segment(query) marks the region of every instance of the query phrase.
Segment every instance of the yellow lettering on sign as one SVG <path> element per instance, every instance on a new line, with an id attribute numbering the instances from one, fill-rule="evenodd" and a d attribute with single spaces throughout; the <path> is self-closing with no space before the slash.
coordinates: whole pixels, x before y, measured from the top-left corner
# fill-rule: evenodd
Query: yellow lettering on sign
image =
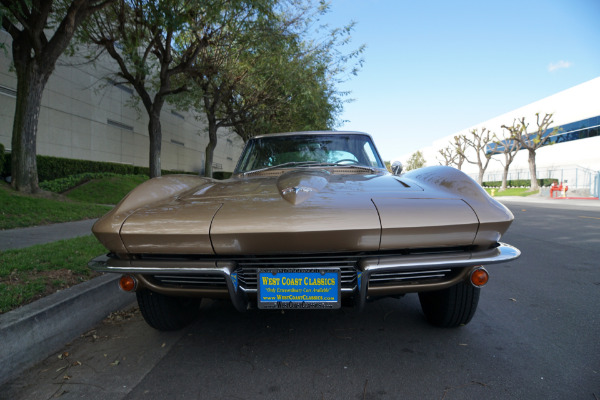
<path id="1" fill-rule="evenodd" d="M 334 286 L 335 284 L 335 279 L 333 278 L 311 278 L 305 277 L 304 280 L 304 285 L 309 286 Z"/>
<path id="2" fill-rule="evenodd" d="M 301 278 L 293 278 L 283 277 L 282 280 L 282 285 L 295 286 L 300 285 L 302 281 Z"/>
<path id="3" fill-rule="evenodd" d="M 279 283 L 280 278 L 271 278 L 263 276 L 262 279 L 263 286 L 264 285 L 278 285 Z"/>

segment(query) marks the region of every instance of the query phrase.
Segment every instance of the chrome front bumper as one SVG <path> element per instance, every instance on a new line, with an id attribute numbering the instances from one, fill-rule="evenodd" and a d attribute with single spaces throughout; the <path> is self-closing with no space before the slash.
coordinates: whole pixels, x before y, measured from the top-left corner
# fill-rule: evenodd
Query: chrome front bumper
<path id="1" fill-rule="evenodd" d="M 357 286 L 352 289 L 342 289 L 342 295 L 354 295 L 358 307 L 362 308 L 369 296 L 380 296 L 441 289 L 451 286 L 466 278 L 472 267 L 501 263 L 514 260 L 520 256 L 520 252 L 517 248 L 500 242 L 496 248 L 481 251 L 454 253 L 437 253 L 400 256 L 373 256 L 361 258 L 357 266 Z M 242 311 L 247 310 L 249 302 L 248 295 L 256 293 L 256 289 L 247 289 L 240 287 L 236 270 L 238 266 L 237 261 L 217 260 L 121 260 L 104 255 L 91 260 L 88 266 L 95 271 L 137 275 L 141 276 L 164 273 L 173 274 L 191 274 L 198 273 L 219 276 L 225 279 L 228 294 L 237 310 Z M 463 269 L 461 273 L 455 275 L 452 279 L 434 283 L 405 285 L 401 284 L 379 287 L 369 285 L 372 276 L 382 273 L 401 273 L 405 271 L 423 270 L 432 272 L 449 269 Z M 187 289 L 165 289 L 155 285 L 144 279 L 144 285 L 154 290 L 173 295 L 190 291 Z M 206 294 L 213 295 L 217 292 L 213 290 Z"/>

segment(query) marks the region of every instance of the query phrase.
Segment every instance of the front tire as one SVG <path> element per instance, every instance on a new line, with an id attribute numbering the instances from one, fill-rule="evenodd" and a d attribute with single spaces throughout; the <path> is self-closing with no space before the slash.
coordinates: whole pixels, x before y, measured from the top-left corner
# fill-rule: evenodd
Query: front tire
<path id="1" fill-rule="evenodd" d="M 145 289 L 136 292 L 137 300 L 141 313 L 148 325 L 158 330 L 165 331 L 171 331 L 180 329 L 186 326 L 196 319 L 199 313 L 200 299 L 195 298 L 175 297 L 165 295 Z"/>
<path id="2" fill-rule="evenodd" d="M 475 287 L 467 282 L 462 282 L 445 289 L 428 292 L 419 292 L 419 298 L 421 307 L 429 323 L 435 326 L 447 328 L 457 327 L 469 323 L 473 316 L 477 308 L 480 293 L 480 289 Z"/>

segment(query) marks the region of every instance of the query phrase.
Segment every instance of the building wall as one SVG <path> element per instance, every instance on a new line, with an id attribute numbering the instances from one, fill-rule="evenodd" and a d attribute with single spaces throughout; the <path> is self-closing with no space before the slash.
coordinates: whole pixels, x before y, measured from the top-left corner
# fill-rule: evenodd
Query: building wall
<path id="1" fill-rule="evenodd" d="M 94 65 L 87 64 L 81 59 L 70 59 L 63 57 L 59 61 L 44 91 L 38 127 L 37 154 L 69 158 L 114 162 L 142 166 L 149 166 L 149 139 L 147 129 L 148 117 L 141 104 L 135 105 L 136 96 L 130 87 L 123 85 L 116 85 L 107 80 L 113 66 L 112 60 L 104 58 Z M 162 151 L 161 160 L 163 169 L 203 173 L 206 147 L 208 140 L 204 119 L 201 115 L 179 111 L 166 102 L 161 113 L 162 139 Z M 0 52 L 0 142 L 10 150 L 15 105 L 16 75 L 11 70 L 10 35 L 0 30 L 0 40 L 8 46 L 7 53 Z M 214 171 L 233 171 L 244 142 L 231 131 L 219 130 L 219 140 L 214 156 Z"/>
<path id="2" fill-rule="evenodd" d="M 429 147 L 421 149 L 428 165 L 437 165 L 442 163 L 443 159 L 438 151 L 449 145 L 458 134 L 470 135 L 470 131 L 484 127 L 494 132 L 499 136 L 503 135 L 502 125 L 511 126 L 514 120 L 525 117 L 530 126 L 529 131 L 533 132 L 537 126 L 535 113 L 540 113 L 540 119 L 547 113 L 552 113 L 554 122 L 551 127 L 558 126 L 582 120 L 600 115 L 600 77 L 599 77 L 520 108 L 452 134 L 436 141 Z M 600 136 L 588 138 L 541 147 L 536 151 L 536 159 L 537 169 L 543 174 L 549 171 L 561 171 L 578 169 L 596 171 L 600 171 Z M 493 156 L 487 169 L 484 180 L 496 180 L 492 176 L 497 176 L 503 171 L 504 154 L 498 154 Z M 511 171 L 528 171 L 528 150 L 520 150 L 510 167 Z M 478 166 L 464 162 L 462 170 L 476 178 L 478 171 Z M 474 161 L 474 150 L 467 153 Z M 538 174 L 539 178 L 548 177 Z"/>

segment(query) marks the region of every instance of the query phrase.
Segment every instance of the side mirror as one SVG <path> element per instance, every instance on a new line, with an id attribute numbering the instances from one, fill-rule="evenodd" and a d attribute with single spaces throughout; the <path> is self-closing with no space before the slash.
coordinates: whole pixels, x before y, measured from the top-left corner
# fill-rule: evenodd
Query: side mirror
<path id="1" fill-rule="evenodd" d="M 392 174 L 397 176 L 401 175 L 403 167 L 402 163 L 399 161 L 394 161 L 392 164 L 391 168 L 392 170 Z"/>

